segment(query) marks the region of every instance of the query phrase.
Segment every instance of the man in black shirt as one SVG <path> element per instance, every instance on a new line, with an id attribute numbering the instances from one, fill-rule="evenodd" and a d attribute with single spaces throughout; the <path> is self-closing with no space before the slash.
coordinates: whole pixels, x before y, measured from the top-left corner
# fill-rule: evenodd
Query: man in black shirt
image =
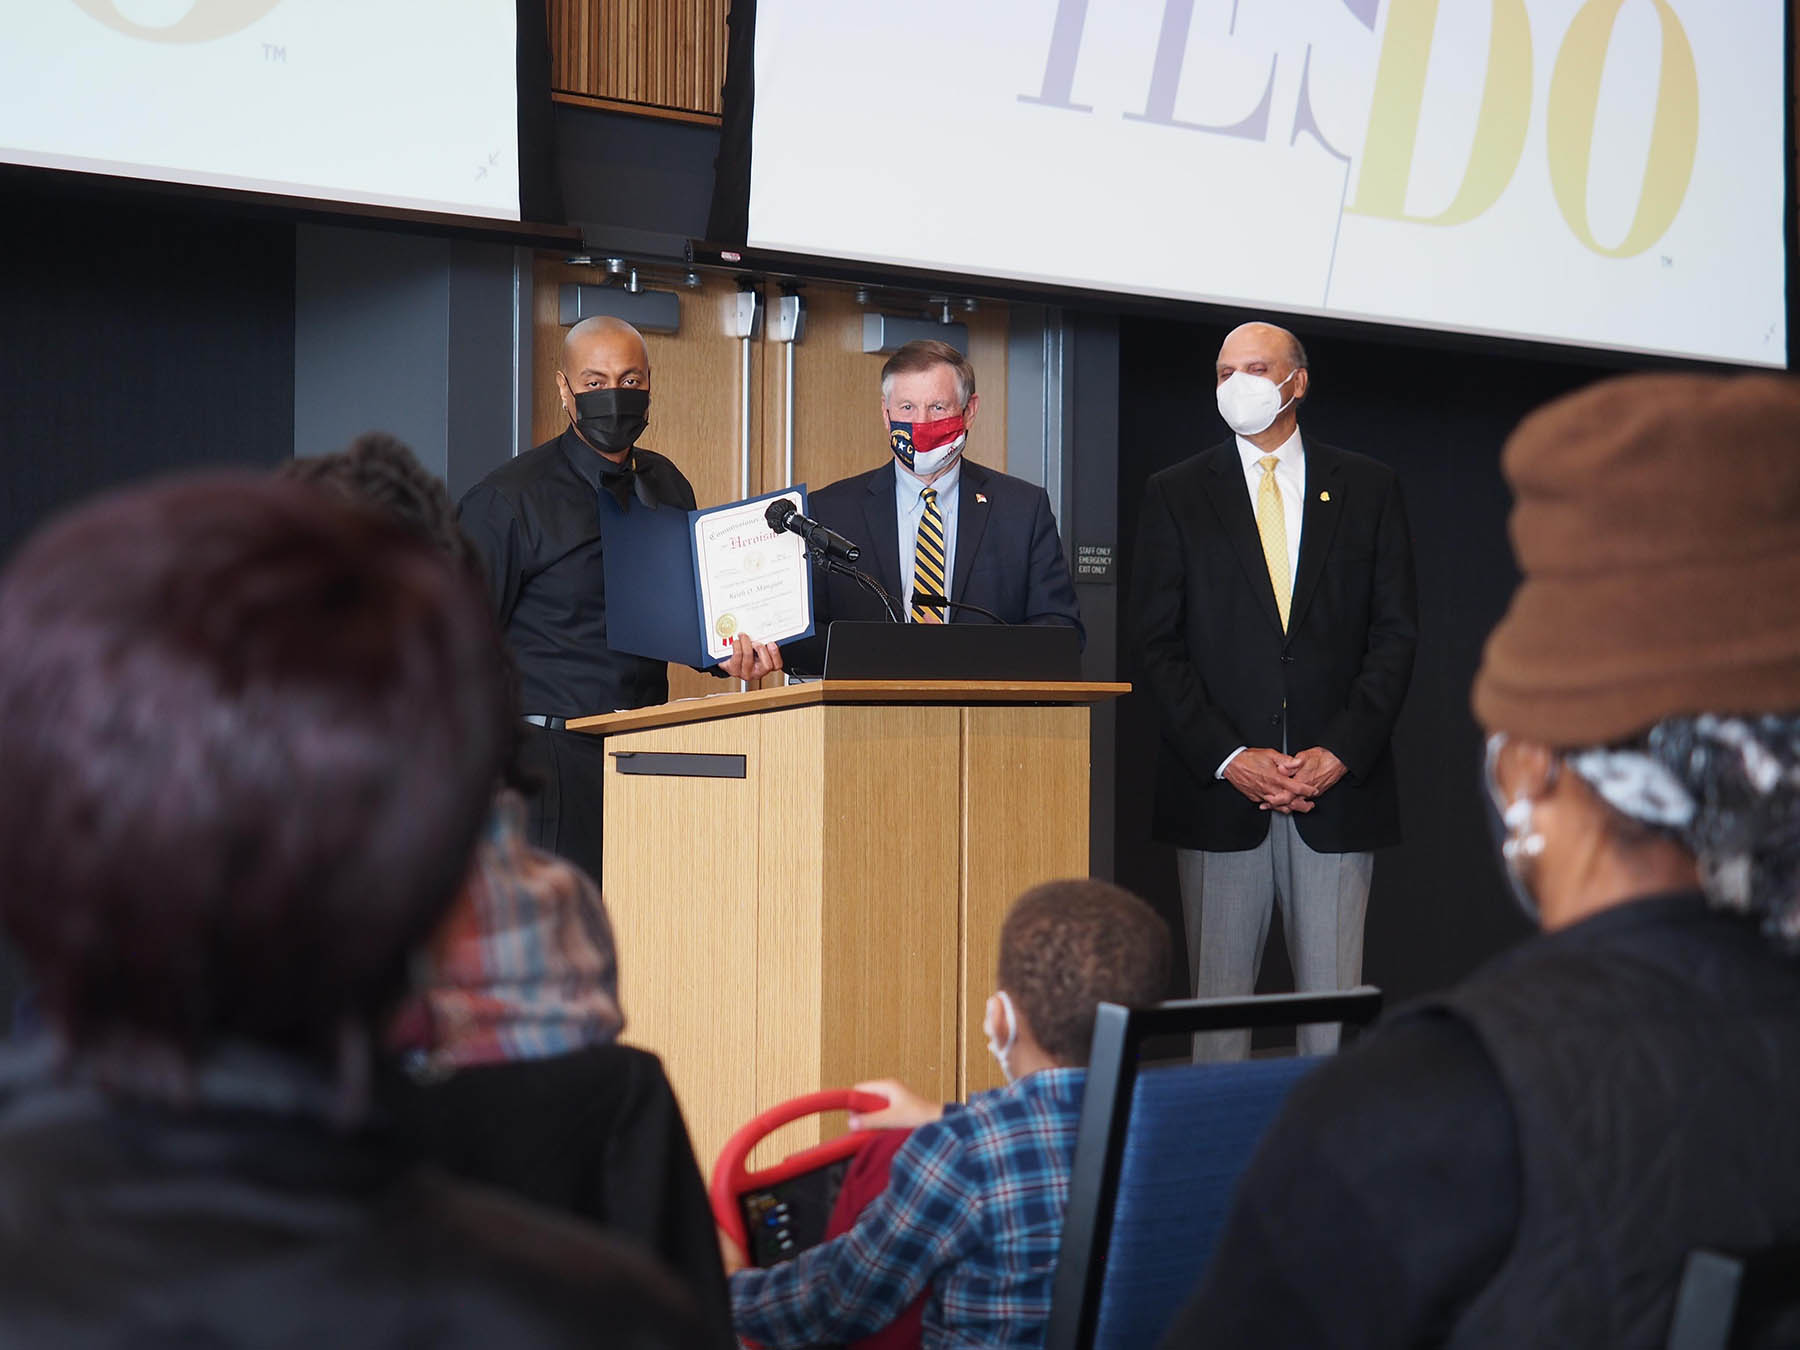
<path id="1" fill-rule="evenodd" d="M 601 739 L 562 730 L 564 720 L 667 701 L 668 683 L 665 663 L 612 650 L 608 644 L 599 493 L 610 492 L 623 502 L 635 495 L 645 505 L 691 510 L 697 503 L 689 481 L 669 459 L 635 445 L 648 423 L 650 371 L 647 347 L 638 331 L 620 320 L 600 316 L 577 323 L 565 337 L 555 381 L 568 425 L 560 436 L 500 466 L 467 493 L 459 505 L 459 520 L 481 558 L 499 621 L 519 671 L 522 712 L 542 733 L 532 735 L 523 757 L 544 785 L 533 800 L 528 832 L 532 842 L 575 861 L 600 878 L 604 754 Z M 778 655 L 767 645 L 744 641 L 721 670 L 740 679 L 756 680 L 778 666 Z"/>

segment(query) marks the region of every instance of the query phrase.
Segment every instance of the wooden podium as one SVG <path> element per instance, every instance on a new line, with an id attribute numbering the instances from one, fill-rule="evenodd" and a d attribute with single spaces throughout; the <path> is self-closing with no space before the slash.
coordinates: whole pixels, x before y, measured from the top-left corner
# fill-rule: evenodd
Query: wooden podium
<path id="1" fill-rule="evenodd" d="M 999 926 L 1017 893 L 1045 879 L 1088 875 L 1089 706 L 1129 691 L 1129 684 L 836 681 L 719 695 L 571 721 L 568 729 L 605 736 L 608 748 L 603 887 L 617 942 L 627 1040 L 662 1055 L 706 1172 L 731 1132 L 758 1111 L 803 1092 L 891 1075 L 945 1101 L 1000 1083 L 981 1030 L 984 1001 L 994 986 Z M 776 1156 L 821 1138 L 820 1120 L 791 1125 L 768 1148 Z"/>

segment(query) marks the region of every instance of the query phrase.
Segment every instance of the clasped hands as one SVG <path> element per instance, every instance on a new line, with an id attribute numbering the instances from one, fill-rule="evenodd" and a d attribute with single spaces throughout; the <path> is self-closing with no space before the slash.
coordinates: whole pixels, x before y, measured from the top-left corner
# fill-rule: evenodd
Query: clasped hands
<path id="1" fill-rule="evenodd" d="M 1310 812 L 1317 798 L 1339 781 L 1346 773 L 1346 766 L 1333 752 L 1316 745 L 1293 756 L 1270 748 L 1251 747 L 1236 756 L 1224 770 L 1224 778 L 1247 798 L 1258 803 L 1260 809 L 1290 814 Z"/>

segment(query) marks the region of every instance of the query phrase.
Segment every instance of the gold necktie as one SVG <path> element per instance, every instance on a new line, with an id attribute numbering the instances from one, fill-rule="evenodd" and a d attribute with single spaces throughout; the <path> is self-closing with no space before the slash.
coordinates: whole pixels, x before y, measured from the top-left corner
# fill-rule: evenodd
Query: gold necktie
<path id="1" fill-rule="evenodd" d="M 1256 506 L 1256 520 L 1266 563 L 1284 633 L 1288 625 L 1292 586 L 1289 561 L 1285 512 L 1275 474 L 1279 461 L 1275 455 L 1262 457 L 1259 463 L 1263 475 L 1258 488 Z"/>
<path id="2" fill-rule="evenodd" d="M 914 591 L 945 596 L 945 548 L 942 519 L 935 489 L 926 487 L 922 493 L 925 505 L 916 536 L 914 576 Z M 914 622 L 944 621 L 943 607 L 925 607 L 911 601 L 911 617 Z"/>

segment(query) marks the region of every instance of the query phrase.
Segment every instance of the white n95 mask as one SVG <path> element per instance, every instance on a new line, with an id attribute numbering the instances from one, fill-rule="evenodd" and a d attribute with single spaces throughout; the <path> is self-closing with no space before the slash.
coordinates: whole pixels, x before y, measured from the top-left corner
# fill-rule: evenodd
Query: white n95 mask
<path id="1" fill-rule="evenodd" d="M 1010 1065 L 1010 1054 L 1017 1040 L 1018 1024 L 1016 1011 L 1008 993 L 1001 989 L 990 998 L 984 1019 L 983 1030 L 987 1037 L 987 1047 L 997 1062 L 1007 1083 L 1015 1081 Z M 1007 1019 L 1008 1030 L 1005 1042 L 1000 1042 L 993 1012 L 996 1001 L 1003 1008 Z"/>
<path id="2" fill-rule="evenodd" d="M 1217 386 L 1216 399 L 1221 416 L 1236 434 L 1244 436 L 1256 435 L 1268 428 L 1293 400 L 1282 401 L 1280 389 L 1298 374 L 1298 368 L 1279 384 L 1263 377 L 1238 370 Z"/>

